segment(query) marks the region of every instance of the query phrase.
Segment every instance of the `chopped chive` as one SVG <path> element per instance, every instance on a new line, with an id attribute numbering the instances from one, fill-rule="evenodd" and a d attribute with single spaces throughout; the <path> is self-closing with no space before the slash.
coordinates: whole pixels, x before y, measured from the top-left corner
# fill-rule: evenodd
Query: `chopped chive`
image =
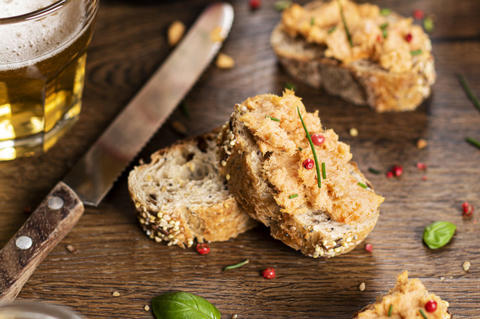
<path id="1" fill-rule="evenodd" d="M 350 47 L 353 47 L 353 43 L 352 38 L 347 25 L 343 10 L 343 8 L 339 0 L 337 0 L 340 9 L 340 13 L 343 25 L 344 25 L 346 35 L 350 45 Z"/>
<path id="2" fill-rule="evenodd" d="M 391 12 L 391 10 L 387 8 L 383 8 L 380 10 L 380 14 L 384 16 L 388 16 Z"/>
<path id="3" fill-rule="evenodd" d="M 322 178 L 324 179 L 328 178 L 326 176 L 326 167 L 325 162 L 322 162 Z"/>
<path id="4" fill-rule="evenodd" d="M 424 29 L 429 33 L 433 31 L 434 27 L 434 22 L 432 18 L 430 17 L 426 17 L 423 22 Z"/>
<path id="5" fill-rule="evenodd" d="M 428 319 L 428 318 L 425 313 L 424 313 L 422 309 L 419 309 L 419 311 L 421 315 L 424 319 Z"/>
<path id="6" fill-rule="evenodd" d="M 387 29 L 389 24 L 387 23 L 382 23 L 384 24 L 380 25 L 380 28 L 382 31 L 383 38 L 387 38 L 388 34 L 388 30 Z"/>
<path id="7" fill-rule="evenodd" d="M 462 74 L 457 74 L 458 78 L 467 96 L 478 110 L 480 111 L 480 103 L 478 99 L 472 91 L 467 81 Z"/>
<path id="8" fill-rule="evenodd" d="M 369 169 L 368 167 L 369 172 L 374 173 L 372 174 L 377 174 L 377 175 L 382 173 L 378 170 L 370 167 Z"/>
<path id="9" fill-rule="evenodd" d="M 280 119 L 267 115 L 267 116 L 264 117 L 267 118 L 268 118 L 273 121 L 280 122 Z"/>
<path id="10" fill-rule="evenodd" d="M 366 189 L 368 188 L 368 186 L 361 182 L 358 182 L 358 185 L 363 188 Z"/>
<path id="11" fill-rule="evenodd" d="M 388 317 L 391 317 L 392 312 L 393 308 L 393 304 L 392 303 L 389 307 L 388 312 Z"/>
<path id="12" fill-rule="evenodd" d="M 277 11 L 282 11 L 288 8 L 292 3 L 292 1 L 288 0 L 280 0 L 275 2 L 274 6 Z"/>
<path id="13" fill-rule="evenodd" d="M 310 25 L 313 26 L 314 26 L 315 22 L 315 18 L 313 16 L 310 21 Z"/>
<path id="14" fill-rule="evenodd" d="M 298 147 L 298 150 L 301 151 L 304 149 L 302 147 Z"/>
<path id="15" fill-rule="evenodd" d="M 186 118 L 190 118 L 190 113 L 187 106 L 185 102 L 181 102 L 180 105 L 180 110 L 182 113 Z"/>
<path id="16" fill-rule="evenodd" d="M 295 86 L 291 83 L 286 83 L 285 86 L 285 88 L 290 90 L 295 91 Z"/>
<path id="17" fill-rule="evenodd" d="M 468 136 L 465 140 L 472 145 L 480 149 L 480 141 L 477 140 L 473 138 L 469 137 Z"/>
<path id="18" fill-rule="evenodd" d="M 338 26 L 334 26 L 330 28 L 327 32 L 329 34 L 333 33 L 336 29 L 337 27 Z"/>
<path id="19" fill-rule="evenodd" d="M 225 267 L 224 267 L 223 271 L 239 268 L 249 263 L 249 259 L 245 259 L 245 260 L 239 263 L 231 265 L 229 265 Z"/>
<path id="20" fill-rule="evenodd" d="M 414 56 L 422 54 L 423 51 L 420 49 L 416 50 L 410 51 L 411 55 Z"/>
<path id="21" fill-rule="evenodd" d="M 298 194 L 293 194 L 289 196 L 289 199 L 293 199 L 299 196 Z"/>
<path id="22" fill-rule="evenodd" d="M 316 151 L 314 146 L 312 140 L 302 116 L 298 107 L 297 108 L 297 112 L 300 118 L 301 122 L 306 134 L 306 136 L 309 142 L 314 158 L 316 168 L 317 180 L 318 187 L 321 188 L 321 181 L 320 170 L 317 157 Z"/>

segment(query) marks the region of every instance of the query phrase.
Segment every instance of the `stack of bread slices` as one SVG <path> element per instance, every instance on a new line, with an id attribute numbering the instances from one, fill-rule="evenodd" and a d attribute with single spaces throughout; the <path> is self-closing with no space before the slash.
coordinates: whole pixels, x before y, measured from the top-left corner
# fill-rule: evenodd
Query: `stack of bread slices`
<path id="1" fill-rule="evenodd" d="M 349 251 L 362 242 L 375 226 L 383 198 L 375 193 L 371 185 L 352 160 L 349 146 L 339 141 L 338 136 L 333 130 L 323 128 L 317 113 L 308 113 L 300 98 L 295 96 L 293 91 L 286 90 L 282 96 L 267 94 L 253 97 L 236 106 L 230 120 L 223 128 L 193 139 L 185 140 L 152 155 L 151 162 L 134 168 L 129 176 L 129 190 L 138 213 L 138 218 L 146 234 L 156 241 L 188 248 L 196 242 L 228 240 L 253 227 L 256 220 L 268 227 L 272 236 L 308 256 L 315 257 L 332 257 Z M 308 136 L 317 136 L 316 144 L 310 143 Z"/>

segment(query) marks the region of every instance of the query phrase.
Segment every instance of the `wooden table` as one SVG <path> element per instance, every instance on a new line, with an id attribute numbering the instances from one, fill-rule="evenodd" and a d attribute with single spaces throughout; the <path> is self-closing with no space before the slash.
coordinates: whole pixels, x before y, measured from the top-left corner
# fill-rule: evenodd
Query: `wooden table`
<path id="1" fill-rule="evenodd" d="M 26 285 L 19 297 L 69 305 L 88 318 L 153 318 L 143 308 L 155 296 L 170 290 L 181 290 L 199 294 L 215 304 L 226 319 L 237 313 L 239 318 L 349 318 L 358 310 L 394 285 L 396 275 L 406 268 L 415 277 L 420 277 L 429 289 L 449 301 L 456 318 L 480 318 L 480 226 L 476 221 L 480 213 L 480 151 L 464 142 L 466 136 L 480 138 L 480 114 L 466 98 L 454 74 L 463 73 L 480 95 L 480 2 L 476 0 L 388 1 L 381 4 L 408 16 L 416 8 L 435 15 L 436 25 L 432 38 L 438 76 L 433 96 L 416 111 L 398 114 L 376 114 L 367 107 L 354 106 L 299 83 L 294 84 L 310 110 L 318 109 L 324 125 L 335 130 L 352 148 L 354 158 L 365 173 L 369 166 L 385 171 L 393 164 L 403 164 L 405 174 L 397 180 L 366 173 L 380 194 L 386 197 L 379 222 L 367 241 L 373 245 L 373 253 L 367 253 L 361 246 L 347 255 L 328 260 L 308 258 L 271 238 L 266 228 L 260 226 L 229 242 L 212 244 L 210 255 L 200 256 L 192 249 L 169 247 L 149 241 L 139 228 L 128 194 L 125 173 L 98 208 L 89 208 L 75 229 L 44 261 Z M 179 19 L 190 25 L 209 0 L 148 2 L 102 0 L 95 37 L 89 51 L 84 106 L 79 122 L 53 149 L 43 156 L 0 163 L 0 245 L 5 244 L 27 217 L 25 207 L 34 207 L 85 151 L 170 52 L 165 39 L 166 28 L 173 19 Z M 293 82 L 278 65 L 269 44 L 269 34 L 281 16 L 273 7 L 273 1 L 265 0 L 258 11 L 250 12 L 246 0 L 234 1 L 236 16 L 233 29 L 222 51 L 235 57 L 236 67 L 230 71 L 210 66 L 184 101 L 190 112 L 190 119 L 177 110 L 146 147 L 139 158 L 148 158 L 148 154 L 181 138 L 171 128 L 171 121 L 179 121 L 187 125 L 189 136 L 204 132 L 224 123 L 235 104 L 252 95 L 268 92 L 280 93 L 286 82 Z M 452 221 L 459 227 L 454 239 L 445 249 L 430 251 L 421 241 L 424 226 L 436 220 Z M 468 200 L 478 208 L 474 220 L 464 220 L 461 215 L 461 203 Z M 249 258 L 251 262 L 246 267 L 223 273 L 221 267 Z M 267 266 L 276 267 L 278 278 L 266 281 L 258 273 Z M 415 145 L 418 138 L 427 139 L 428 147 L 420 151 Z M 415 167 L 418 161 L 429 165 L 425 174 Z M 463 272 L 462 263 L 468 260 L 472 265 L 469 272 Z M 360 134 L 354 138 L 347 132 L 355 126 Z M 68 243 L 77 248 L 75 254 L 66 250 Z M 360 293 L 358 286 L 363 281 L 367 289 Z M 119 298 L 111 296 L 114 291 L 120 292 Z"/>

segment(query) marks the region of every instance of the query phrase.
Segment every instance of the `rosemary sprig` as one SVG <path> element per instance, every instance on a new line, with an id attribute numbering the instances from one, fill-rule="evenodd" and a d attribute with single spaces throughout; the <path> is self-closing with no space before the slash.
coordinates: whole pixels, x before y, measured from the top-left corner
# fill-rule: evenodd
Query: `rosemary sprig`
<path id="1" fill-rule="evenodd" d="M 416 50 L 410 51 L 411 55 L 414 56 L 422 54 L 423 51 L 420 49 Z"/>
<path id="2" fill-rule="evenodd" d="M 428 319 L 428 318 L 425 313 L 424 313 L 422 309 L 419 309 L 419 311 L 421 315 L 424 319 Z"/>
<path id="3" fill-rule="evenodd" d="M 322 178 L 324 179 L 328 178 L 326 176 L 326 167 L 325 162 L 322 162 Z"/>
<path id="4" fill-rule="evenodd" d="M 378 170 L 370 167 L 369 169 L 368 167 L 369 172 L 370 172 L 377 175 L 381 174 L 382 173 Z"/>
<path id="5" fill-rule="evenodd" d="M 273 121 L 280 122 L 280 119 L 267 115 L 264 117 L 267 118 Z"/>
<path id="6" fill-rule="evenodd" d="M 468 137 L 464 140 L 470 144 L 480 149 L 480 141 L 477 140 L 473 138 L 469 137 Z"/>
<path id="7" fill-rule="evenodd" d="M 289 196 L 289 199 L 293 199 L 299 196 L 298 194 L 293 194 Z"/>
<path id="8" fill-rule="evenodd" d="M 392 303 L 389 307 L 388 314 L 387 313 L 388 317 L 391 317 L 392 312 L 393 308 L 393 304 Z"/>
<path id="9" fill-rule="evenodd" d="M 224 267 L 223 271 L 239 268 L 249 263 L 249 259 L 245 259 L 245 260 L 239 263 L 231 265 L 229 265 L 225 267 Z"/>
<path id="10" fill-rule="evenodd" d="M 458 79 L 464 90 L 467 96 L 478 110 L 480 111 L 480 103 L 478 99 L 472 91 L 467 81 L 462 74 L 457 74 Z"/>
<path id="11" fill-rule="evenodd" d="M 317 180 L 318 187 L 321 188 L 321 182 L 320 169 L 319 165 L 315 148 L 310 135 L 307 128 L 305 124 L 302 116 L 298 107 L 297 108 L 297 112 L 300 118 L 301 122 L 306 134 L 306 136 L 309 142 L 314 158 L 316 168 Z"/>
<path id="12" fill-rule="evenodd" d="M 340 9 L 340 13 L 343 25 L 344 25 L 346 35 L 350 45 L 350 47 L 353 47 L 353 43 L 351 35 L 347 25 L 343 10 L 343 6 L 341 5 L 340 0 L 337 0 Z"/>
<path id="13" fill-rule="evenodd" d="M 368 186 L 361 182 L 358 182 L 358 185 L 363 188 L 366 189 L 368 188 Z"/>

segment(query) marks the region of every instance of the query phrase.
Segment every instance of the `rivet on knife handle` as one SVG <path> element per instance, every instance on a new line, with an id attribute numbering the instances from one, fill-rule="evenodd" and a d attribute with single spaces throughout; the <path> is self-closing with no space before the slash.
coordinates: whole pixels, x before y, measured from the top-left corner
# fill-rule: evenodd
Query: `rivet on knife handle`
<path id="1" fill-rule="evenodd" d="M 72 190 L 63 182 L 59 182 L 46 198 L 30 216 L 24 224 L 0 252 L 0 303 L 13 301 L 18 294 L 37 266 L 48 254 L 65 236 L 77 222 L 82 215 L 84 210 L 83 204 Z"/>

